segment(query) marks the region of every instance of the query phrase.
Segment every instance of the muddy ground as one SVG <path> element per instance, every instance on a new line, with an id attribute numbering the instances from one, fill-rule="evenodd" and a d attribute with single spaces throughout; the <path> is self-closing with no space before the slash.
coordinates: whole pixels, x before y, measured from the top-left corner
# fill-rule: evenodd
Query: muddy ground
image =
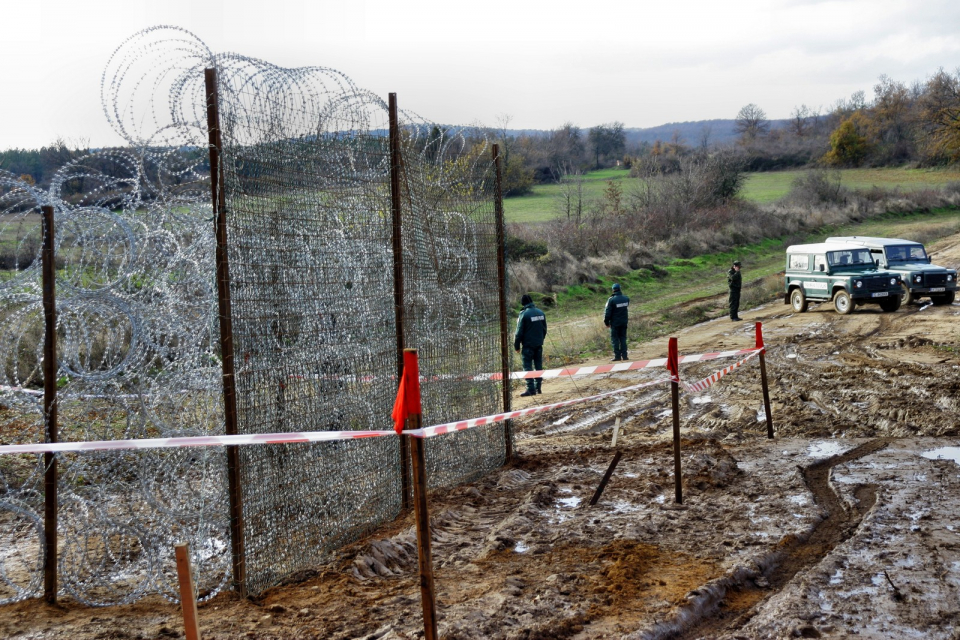
<path id="1" fill-rule="evenodd" d="M 794 315 L 786 305 L 774 303 L 741 314 L 749 323 L 712 320 L 679 333 L 681 354 L 751 347 L 755 320 L 764 322 L 776 438 L 767 440 L 757 360 L 751 361 L 699 396 L 681 395 L 683 504 L 675 502 L 669 388 L 664 386 L 515 422 L 517 460 L 476 483 L 430 495 L 440 635 L 449 639 L 512 638 L 787 638 L 791 637 L 958 638 L 960 602 L 960 465 L 937 454 L 955 455 L 960 447 L 960 306 L 910 306 L 890 315 L 867 306 L 844 318 L 824 304 Z M 408 515 L 345 549 L 301 582 L 279 587 L 252 602 L 225 593 L 200 607 L 203 638 L 417 638 L 422 634 L 413 516 Z M 7 638 L 163 638 L 183 636 L 178 608 L 158 599 L 127 606 L 89 609 L 66 601 L 55 607 L 34 600 L 0 608 L 0 636 Z M 663 373 L 647 372 L 546 382 L 538 404 L 613 389 Z M 597 506 L 587 506 L 615 452 L 610 439 L 618 416 L 623 426 L 617 441 L 623 456 Z M 939 264 L 960 265 L 960 236 L 932 246 Z M 682 368 L 682 376 L 691 382 L 730 363 L 716 360 Z M 633 359 L 665 356 L 665 339 L 631 348 Z"/>

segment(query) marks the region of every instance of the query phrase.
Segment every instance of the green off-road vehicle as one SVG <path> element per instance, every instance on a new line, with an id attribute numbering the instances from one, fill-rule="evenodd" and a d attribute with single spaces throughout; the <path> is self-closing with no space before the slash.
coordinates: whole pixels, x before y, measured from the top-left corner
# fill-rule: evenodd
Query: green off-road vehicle
<path id="1" fill-rule="evenodd" d="M 833 301 L 835 310 L 841 314 L 850 314 L 859 304 L 876 303 L 886 312 L 896 311 L 901 305 L 901 279 L 898 274 L 878 269 L 868 248 L 857 243 L 826 243 L 790 246 L 787 250 L 786 261 L 784 302 L 790 304 L 795 312 L 806 312 L 809 301 Z"/>
<path id="2" fill-rule="evenodd" d="M 828 243 L 856 244 L 868 248 L 879 267 L 899 274 L 902 282 L 901 304 L 909 304 L 922 297 L 929 296 L 934 305 L 945 305 L 954 303 L 957 289 L 957 271 L 932 264 L 922 244 L 908 240 L 853 236 L 855 237 L 832 237 L 827 239 Z"/>

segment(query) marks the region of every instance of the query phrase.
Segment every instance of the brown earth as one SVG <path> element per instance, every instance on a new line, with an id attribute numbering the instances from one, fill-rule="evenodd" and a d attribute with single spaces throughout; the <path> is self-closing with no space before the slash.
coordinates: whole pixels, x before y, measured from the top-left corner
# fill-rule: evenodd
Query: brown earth
<path id="1" fill-rule="evenodd" d="M 790 637 L 955 638 L 960 599 L 960 472 L 956 462 L 920 456 L 939 447 L 960 447 L 960 306 L 910 306 L 890 315 L 868 305 L 844 318 L 824 304 L 798 315 L 779 302 L 741 313 L 750 322 L 710 321 L 678 333 L 682 354 L 753 346 L 754 321 L 763 321 L 776 438 L 767 440 L 756 358 L 699 396 L 681 395 L 683 503 L 675 503 L 669 388 L 660 386 L 515 422 L 518 458 L 479 482 L 430 495 L 440 634 L 445 638 L 786 638 Z M 409 513 L 365 539 L 341 550 L 331 561 L 297 583 L 276 587 L 254 602 L 223 594 L 199 607 L 203 638 L 417 638 L 422 632 L 414 523 Z M 0 608 L 0 636 L 7 638 L 74 638 L 107 639 L 183 637 L 178 608 L 158 599 L 94 610 L 65 601 L 54 607 L 35 600 Z M 547 381 L 537 404 L 621 387 L 662 375 L 662 369 L 627 374 Z M 623 422 L 617 447 L 624 454 L 596 507 L 586 506 L 613 457 L 612 428 L 617 417 Z M 939 264 L 960 265 L 960 236 L 932 246 Z M 730 362 L 717 359 L 681 368 L 687 382 L 706 376 Z M 664 357 L 666 339 L 632 347 L 632 358 Z"/>

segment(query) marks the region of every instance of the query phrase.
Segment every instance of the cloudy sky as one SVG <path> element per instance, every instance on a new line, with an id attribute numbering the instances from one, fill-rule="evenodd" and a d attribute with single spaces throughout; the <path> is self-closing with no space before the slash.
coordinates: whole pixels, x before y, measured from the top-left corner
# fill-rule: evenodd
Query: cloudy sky
<path id="1" fill-rule="evenodd" d="M 362 87 L 384 96 L 397 91 L 400 105 L 434 121 L 452 124 L 495 123 L 508 115 L 511 128 L 554 128 L 568 121 L 585 128 L 618 119 L 628 127 L 647 127 L 672 122 L 734 117 L 741 106 L 755 102 L 772 118 L 785 118 L 799 104 L 828 109 L 839 99 L 863 89 L 868 96 L 881 73 L 906 82 L 925 79 L 940 67 L 952 71 L 960 67 L 960 3 L 955 0 L 646 0 L 590 2 L 515 0 L 335 0 L 0 0 L 0 87 L 0 148 L 38 147 L 60 137 L 103 146 L 121 142 L 106 123 L 100 102 L 100 78 L 111 53 L 125 38 L 146 27 L 169 23 L 192 31 L 215 52 L 237 52 L 288 67 L 319 65 L 338 69 Z"/>

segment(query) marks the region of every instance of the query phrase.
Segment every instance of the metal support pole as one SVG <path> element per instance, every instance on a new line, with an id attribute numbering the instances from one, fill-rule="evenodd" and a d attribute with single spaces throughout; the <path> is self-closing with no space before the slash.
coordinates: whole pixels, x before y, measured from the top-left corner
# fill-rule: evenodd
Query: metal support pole
<path id="1" fill-rule="evenodd" d="M 678 352 L 677 338 L 670 338 L 669 343 L 668 361 L 667 365 L 672 377 L 671 384 L 671 391 L 673 422 L 674 465 L 675 485 L 675 499 L 677 504 L 682 504 L 682 481 L 681 458 L 680 427 L 679 402 L 679 374 L 678 365 L 679 361 Z"/>
<path id="2" fill-rule="evenodd" d="M 493 143 L 492 152 L 495 170 L 495 188 L 494 193 L 495 205 L 497 254 L 498 278 L 500 335 L 503 412 L 511 412 L 510 352 L 508 342 L 508 336 L 506 276 L 505 233 L 502 188 L 502 166 L 499 145 Z M 504 425 L 505 447 L 505 458 L 508 462 L 513 456 L 513 432 L 511 420 L 505 420 Z"/>
<path id="3" fill-rule="evenodd" d="M 42 246 L 42 291 L 45 329 L 43 366 L 45 443 L 58 443 L 57 400 L 57 371 L 56 326 L 57 322 L 55 292 L 56 285 L 54 211 L 52 206 L 41 206 L 43 235 Z M 45 517 L 44 528 L 44 596 L 47 602 L 55 603 L 57 599 L 58 585 L 57 567 L 58 561 L 58 476 L 57 459 L 54 453 L 44 453 L 45 472 L 44 483 Z"/>
<path id="4" fill-rule="evenodd" d="M 762 333 L 762 322 L 756 322 L 756 348 L 763 349 L 759 355 L 763 399 L 765 412 L 768 439 L 773 439 L 774 435 L 771 406 L 770 401 L 767 375 L 765 361 L 765 348 Z"/>
<path id="5" fill-rule="evenodd" d="M 414 481 L 413 486 L 418 549 L 418 559 L 424 626 L 425 640 L 436 640 L 438 633 L 436 610 L 434 576 L 433 572 L 429 516 L 427 506 L 427 484 L 424 449 L 424 439 L 407 437 L 411 442 L 411 453 Z M 412 428 L 419 429 L 422 425 L 422 415 L 415 415 L 410 418 Z"/>
<path id="6" fill-rule="evenodd" d="M 200 640 L 197 610 L 196 595 L 188 544 L 180 544 L 175 546 L 176 565 L 178 578 L 182 612 L 184 621 L 184 631 L 187 640 Z"/>
<path id="7" fill-rule="evenodd" d="M 404 282 L 400 177 L 401 163 L 400 135 L 396 92 L 388 95 L 389 119 L 390 179 L 394 289 L 395 326 L 397 350 L 397 383 L 399 384 L 403 371 L 403 356 L 405 344 L 404 299 Z M 408 438 L 400 438 L 402 509 L 408 509 L 411 505 L 411 495 Z"/>
<path id="8" fill-rule="evenodd" d="M 221 160 L 222 141 L 220 125 L 216 68 L 207 68 L 205 72 L 212 200 L 216 239 L 216 279 L 218 296 L 225 425 L 225 434 L 238 435 L 238 423 L 229 270 L 227 246 L 226 208 L 224 185 L 224 172 Z M 247 594 L 245 574 L 244 549 L 244 529 L 239 451 L 236 445 L 226 446 L 231 539 L 234 589 L 244 598 Z"/>

